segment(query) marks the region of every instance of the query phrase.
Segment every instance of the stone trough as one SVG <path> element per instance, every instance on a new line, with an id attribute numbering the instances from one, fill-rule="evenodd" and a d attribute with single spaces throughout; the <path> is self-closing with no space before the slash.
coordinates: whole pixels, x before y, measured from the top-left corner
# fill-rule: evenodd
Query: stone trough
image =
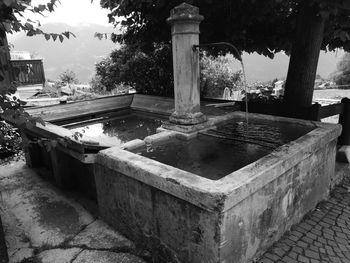
<path id="1" fill-rule="evenodd" d="M 266 249 L 294 224 L 298 222 L 306 213 L 315 207 L 318 202 L 327 197 L 334 174 L 336 146 L 336 142 L 341 130 L 339 126 L 335 125 L 260 115 L 250 114 L 250 118 L 268 119 L 271 123 L 280 122 L 296 123 L 315 128 L 298 139 L 280 147 L 262 158 L 217 180 L 211 180 L 116 147 L 107 149 L 99 153 L 96 160 L 95 173 L 98 201 L 101 215 L 107 222 L 132 239 L 151 250 L 162 263 L 176 259 L 180 262 L 247 262 Z M 189 136 L 176 132 L 167 132 L 146 138 L 147 143 L 158 144 L 175 137 L 181 140 L 188 140 Z M 241 119 L 243 114 L 238 112 L 233 118 Z"/>
<path id="2" fill-rule="evenodd" d="M 60 118 L 50 107 L 32 111 L 37 113 L 43 111 L 45 119 L 62 125 L 77 119 L 86 119 L 107 116 L 113 117 L 136 111 L 170 118 L 161 127 L 148 136 L 113 145 L 89 138 L 72 139 L 72 131 L 49 123 L 45 126 L 36 125 L 25 132 L 28 139 L 43 138 L 48 141 L 56 141 L 53 148 L 48 149 L 39 144 L 28 144 L 26 150 L 27 163 L 33 167 L 42 166 L 52 170 L 56 183 L 68 185 L 74 181 L 77 188 L 97 201 L 101 217 L 107 222 L 142 248 L 150 250 L 155 262 L 248 262 L 260 254 L 327 196 L 334 180 L 336 145 L 342 126 L 337 125 L 256 114 L 250 114 L 216 107 L 207 102 L 200 102 L 198 52 L 194 47 L 198 46 L 199 25 L 203 18 L 196 7 L 186 4 L 173 8 L 168 21 L 172 29 L 172 36 L 174 71 L 174 100 L 137 94 L 63 106 L 64 118 Z M 263 121 L 265 127 L 251 141 L 250 132 L 256 125 Z M 227 125 L 245 127 L 241 134 L 227 132 Z M 269 139 L 269 127 L 286 127 Z M 179 145 L 183 145 L 177 153 L 169 157 L 169 152 L 175 151 Z M 292 135 L 278 144 L 274 143 L 285 137 L 284 133 Z M 201 136 L 208 136 L 210 143 L 206 144 Z M 260 145 L 267 143 L 268 152 Z M 226 129 L 226 136 L 221 134 Z"/>

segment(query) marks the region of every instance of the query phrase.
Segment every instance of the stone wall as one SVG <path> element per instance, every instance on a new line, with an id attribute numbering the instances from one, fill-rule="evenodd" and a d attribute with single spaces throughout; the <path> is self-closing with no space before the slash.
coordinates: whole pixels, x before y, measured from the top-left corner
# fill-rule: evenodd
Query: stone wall
<path id="1" fill-rule="evenodd" d="M 306 213 L 315 208 L 316 204 L 328 196 L 330 188 L 331 179 L 334 175 L 336 139 L 322 148 L 307 156 L 302 161 L 256 192 L 224 213 L 221 227 L 220 256 L 221 262 L 246 262 L 265 250 L 281 237 L 285 231 L 289 230 L 292 225 L 300 221 Z"/>
<path id="2" fill-rule="evenodd" d="M 138 155 L 116 148 L 103 151 L 97 157 L 95 167 L 95 176 L 99 209 L 102 218 L 125 235 L 136 242 L 139 246 L 150 250 L 155 262 L 248 262 L 263 252 L 277 240 L 319 202 L 328 196 L 334 174 L 336 146 L 336 139 L 340 132 L 339 126 L 318 125 L 325 127 L 313 131 L 298 140 L 251 165 L 218 181 L 202 180 L 189 173 L 157 163 Z M 279 163 L 270 166 L 269 162 Z M 243 170 L 250 171 L 246 175 Z"/>
<path id="3" fill-rule="evenodd" d="M 196 206 L 162 191 L 105 167 L 97 164 L 95 168 L 96 183 L 98 198 L 98 204 L 101 217 L 124 235 L 135 241 L 136 245 L 150 250 L 155 262 L 189 262 L 193 263 L 210 262 L 217 262 L 219 258 L 219 243 L 220 231 L 218 227 L 219 223 L 219 214 L 215 212 L 210 212 Z M 213 260 L 215 261 L 206 261 L 203 259 Z"/>

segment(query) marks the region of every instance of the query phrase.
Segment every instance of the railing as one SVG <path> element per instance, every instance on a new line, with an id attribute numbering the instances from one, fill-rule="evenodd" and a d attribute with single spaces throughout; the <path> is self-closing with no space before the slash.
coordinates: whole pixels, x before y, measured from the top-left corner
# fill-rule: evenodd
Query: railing
<path id="1" fill-rule="evenodd" d="M 348 98 L 343 98 L 340 103 L 325 106 L 321 106 L 319 103 L 315 104 L 319 108 L 318 111 L 318 115 L 316 116 L 317 120 L 318 120 L 340 114 L 339 115 L 339 122 L 342 126 L 342 132 L 339 138 L 338 139 L 338 144 L 341 145 L 350 145 L 350 99 Z"/>
<path id="2" fill-rule="evenodd" d="M 342 126 L 342 132 L 338 140 L 338 145 L 350 145 L 350 98 L 343 98 L 340 103 L 322 106 L 320 103 L 316 103 L 309 107 L 305 108 L 299 108 L 287 107 L 281 102 L 274 103 L 258 102 L 251 102 L 248 104 L 249 112 L 256 113 L 268 114 L 272 115 L 288 117 L 319 121 L 322 119 L 337 115 L 339 115 L 339 122 Z M 245 103 L 239 102 L 240 106 L 240 110 L 245 110 Z"/>
<path id="3" fill-rule="evenodd" d="M 20 82 L 22 86 L 23 85 L 31 85 L 40 84 L 44 85 L 45 83 L 45 76 L 44 71 L 43 64 L 42 60 L 38 59 L 40 60 L 11 60 L 10 62 L 12 66 L 14 80 Z"/>

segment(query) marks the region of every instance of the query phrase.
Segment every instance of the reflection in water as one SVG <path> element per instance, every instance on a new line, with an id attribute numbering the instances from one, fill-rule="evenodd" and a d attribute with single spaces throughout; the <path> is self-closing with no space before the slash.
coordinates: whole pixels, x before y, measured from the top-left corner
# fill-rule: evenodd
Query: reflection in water
<path id="1" fill-rule="evenodd" d="M 83 139 L 90 138 L 97 141 L 110 144 L 119 145 L 134 139 L 144 139 L 145 137 L 156 133 L 156 129 L 161 126 L 162 122 L 159 118 L 142 116 L 143 115 L 136 115 L 132 114 L 134 115 L 129 115 L 122 118 L 115 119 L 111 119 L 98 123 L 94 123 L 78 127 L 74 126 L 71 130 L 83 134 Z"/>
<path id="2" fill-rule="evenodd" d="M 246 123 L 232 122 L 215 129 L 200 133 L 196 138 L 186 141 L 175 139 L 159 145 L 151 145 L 144 149 L 138 151 L 138 154 L 142 155 L 168 165 L 193 173 L 212 180 L 217 180 L 261 158 L 280 146 L 298 138 L 311 131 L 313 128 L 285 123 L 276 123 L 265 121 L 254 122 L 250 121 L 247 134 Z"/>

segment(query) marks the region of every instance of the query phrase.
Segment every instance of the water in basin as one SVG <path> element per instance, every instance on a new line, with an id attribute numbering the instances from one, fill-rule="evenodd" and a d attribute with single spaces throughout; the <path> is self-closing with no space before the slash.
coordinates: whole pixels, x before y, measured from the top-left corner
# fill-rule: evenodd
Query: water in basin
<path id="1" fill-rule="evenodd" d="M 136 151 L 140 155 L 153 159 L 165 164 L 193 173 L 212 180 L 217 180 L 257 160 L 270 153 L 277 148 L 310 132 L 313 128 L 287 123 L 272 123 L 268 121 L 258 121 L 251 120 L 248 129 L 243 122 L 231 122 L 218 128 L 199 133 L 197 137 L 188 141 L 180 140 L 175 138 L 161 144 L 147 146 Z"/>
<path id="2" fill-rule="evenodd" d="M 145 137 L 156 133 L 156 129 L 161 126 L 162 120 L 156 117 L 139 114 L 129 114 L 129 115 L 112 119 L 108 119 L 102 121 L 85 124 L 80 124 L 70 127 L 73 132 L 81 134 L 83 136 L 82 139 L 88 138 L 100 142 L 116 145 L 120 145 L 126 142 L 136 139 L 144 139 Z"/>

